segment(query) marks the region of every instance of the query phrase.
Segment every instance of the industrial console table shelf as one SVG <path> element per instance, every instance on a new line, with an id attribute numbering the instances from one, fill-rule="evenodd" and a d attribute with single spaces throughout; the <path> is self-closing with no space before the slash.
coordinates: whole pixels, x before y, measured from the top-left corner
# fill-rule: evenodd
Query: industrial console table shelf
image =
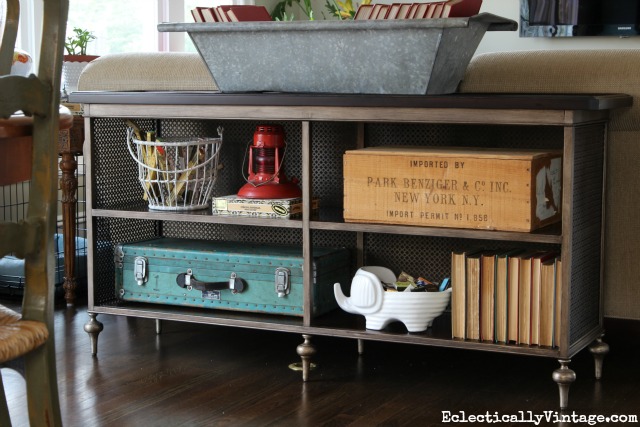
<path id="1" fill-rule="evenodd" d="M 602 342 L 603 326 L 601 265 L 607 122 L 609 110 L 631 105 L 631 97 L 624 95 L 576 95 L 460 94 L 441 96 L 318 95 L 312 94 L 224 94 L 208 92 L 75 92 L 72 101 L 84 104 L 87 147 L 87 208 L 89 248 L 89 320 L 85 327 L 92 339 L 92 352 L 96 354 L 98 334 L 103 328 L 96 315 L 107 314 L 155 319 L 159 333 L 161 319 L 298 333 L 305 337 L 297 352 L 302 357 L 303 379 L 308 379 L 310 358 L 314 354 L 313 335 L 382 341 L 556 358 L 561 366 L 552 374 L 560 389 L 560 407 L 568 406 L 568 389 L 576 374 L 568 367 L 571 357 L 588 346 L 596 358 L 596 377 L 601 375 L 602 359 L 609 346 Z M 384 265 L 395 271 L 428 272 L 436 281 L 449 276 L 451 250 L 481 245 L 494 249 L 517 245 L 530 249 L 559 250 L 562 258 L 561 340 L 556 348 L 452 339 L 450 314 L 445 313 L 424 333 L 410 333 L 396 324 L 382 331 L 366 330 L 363 318 L 337 310 L 317 317 L 312 316 L 313 246 L 342 246 L 351 249 L 354 274 L 360 265 Z M 345 150 L 393 144 L 408 145 L 563 149 L 562 222 L 530 233 L 344 222 L 343 216 L 342 158 Z M 114 287 L 114 246 L 158 236 L 294 244 L 302 246 L 304 280 L 303 315 L 298 317 L 127 302 L 119 300 Z M 135 164 L 127 151 L 125 121 L 128 117 L 164 136 L 214 135 L 219 125 L 225 129 L 220 161 L 223 166 L 214 190 L 216 196 L 236 193 L 244 182 L 242 176 L 243 155 L 257 123 L 279 123 L 285 128 L 287 142 L 287 174 L 300 179 L 303 197 L 303 213 L 300 219 L 269 219 L 211 215 L 210 210 L 185 212 L 150 211 L 142 197 Z M 312 215 L 311 196 L 320 198 L 320 214 Z"/>

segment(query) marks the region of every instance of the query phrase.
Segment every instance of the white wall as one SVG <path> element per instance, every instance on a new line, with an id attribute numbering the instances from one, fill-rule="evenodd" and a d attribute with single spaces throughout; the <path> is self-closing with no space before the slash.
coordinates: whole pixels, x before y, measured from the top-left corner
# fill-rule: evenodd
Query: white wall
<path id="1" fill-rule="evenodd" d="M 531 50 L 543 50 L 555 49 L 559 50 L 574 49 L 621 49 L 640 48 L 640 37 L 621 38 L 615 37 L 585 37 L 563 38 L 520 38 L 518 31 L 510 32 L 500 31 L 496 32 L 487 32 L 477 50 L 475 54 L 498 51 Z M 484 0 L 481 12 L 486 12 L 512 19 L 519 23 L 519 0 Z"/>

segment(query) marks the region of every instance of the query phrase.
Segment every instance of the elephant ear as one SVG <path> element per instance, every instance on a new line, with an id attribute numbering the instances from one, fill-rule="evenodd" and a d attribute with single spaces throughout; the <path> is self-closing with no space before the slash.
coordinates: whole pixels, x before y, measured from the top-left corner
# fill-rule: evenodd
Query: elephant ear
<path id="1" fill-rule="evenodd" d="M 351 296 L 351 304 L 362 314 L 373 314 L 380 310 L 383 301 L 384 291 L 381 282 L 375 274 L 359 269 L 352 281 L 350 294 Z"/>
<path id="2" fill-rule="evenodd" d="M 366 271 L 373 274 L 377 276 L 379 280 L 383 283 L 392 283 L 396 281 L 396 277 L 392 270 L 386 267 L 380 266 L 363 266 L 360 270 Z"/>

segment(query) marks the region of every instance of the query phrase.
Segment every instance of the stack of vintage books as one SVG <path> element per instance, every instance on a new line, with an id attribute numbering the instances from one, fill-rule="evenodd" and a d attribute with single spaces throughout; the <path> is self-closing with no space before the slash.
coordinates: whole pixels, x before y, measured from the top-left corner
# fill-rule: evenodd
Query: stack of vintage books
<path id="1" fill-rule="evenodd" d="M 271 21 L 272 17 L 264 6 L 250 5 L 223 5 L 215 7 L 196 7 L 190 10 L 195 22 L 224 22 Z"/>
<path id="2" fill-rule="evenodd" d="M 500 251 L 480 250 L 458 251 L 452 253 L 452 302 L 451 309 L 453 338 L 552 347 L 558 346 L 561 336 L 560 323 L 562 284 L 562 263 L 558 253 L 551 251 L 527 251 L 520 248 Z"/>
<path id="3" fill-rule="evenodd" d="M 478 14 L 483 0 L 450 0 L 444 1 L 405 3 L 381 4 L 382 3 L 360 5 L 354 17 L 355 20 L 398 19 L 428 19 L 462 17 L 470 17 Z"/>

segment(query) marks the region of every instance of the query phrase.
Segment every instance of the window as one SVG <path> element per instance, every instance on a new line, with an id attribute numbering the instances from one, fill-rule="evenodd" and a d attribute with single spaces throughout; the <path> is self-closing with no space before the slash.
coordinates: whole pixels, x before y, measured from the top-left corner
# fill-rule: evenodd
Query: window
<path id="1" fill-rule="evenodd" d="M 215 6 L 221 4 L 253 4 L 254 0 L 82 0 L 70 0 L 67 34 L 70 36 L 75 26 L 92 32 L 97 38 L 88 45 L 88 54 L 102 55 L 119 52 L 166 51 L 196 51 L 187 33 L 158 33 L 157 22 L 193 22 L 190 10 L 201 5 Z M 40 46 L 35 44 L 33 40 L 39 40 L 39 35 L 42 10 L 42 0 L 21 0 L 20 47 L 38 57 Z"/>
<path id="2" fill-rule="evenodd" d="M 134 52 L 168 50 L 183 50 L 191 43 L 185 33 L 166 34 L 157 32 L 157 22 L 191 22 L 191 3 L 201 4 L 203 0 L 103 0 L 99 2 L 82 0 L 70 0 L 70 8 L 66 34 L 70 34 L 74 27 L 78 27 L 91 31 L 96 36 L 96 40 L 90 44 L 91 52 L 100 55 L 119 52 Z M 205 0 L 208 4 L 211 0 Z M 126 10 L 126 16 L 122 15 Z"/>
<path id="3" fill-rule="evenodd" d="M 71 35 L 75 27 L 92 32 L 97 38 L 88 44 L 87 54 L 101 55 L 118 52 L 153 51 L 158 49 L 158 41 L 156 25 L 158 21 L 158 13 L 157 0 L 138 0 L 132 1 L 110 0 L 95 1 L 77 0 L 70 0 L 69 14 L 67 26 L 67 36 Z"/>

